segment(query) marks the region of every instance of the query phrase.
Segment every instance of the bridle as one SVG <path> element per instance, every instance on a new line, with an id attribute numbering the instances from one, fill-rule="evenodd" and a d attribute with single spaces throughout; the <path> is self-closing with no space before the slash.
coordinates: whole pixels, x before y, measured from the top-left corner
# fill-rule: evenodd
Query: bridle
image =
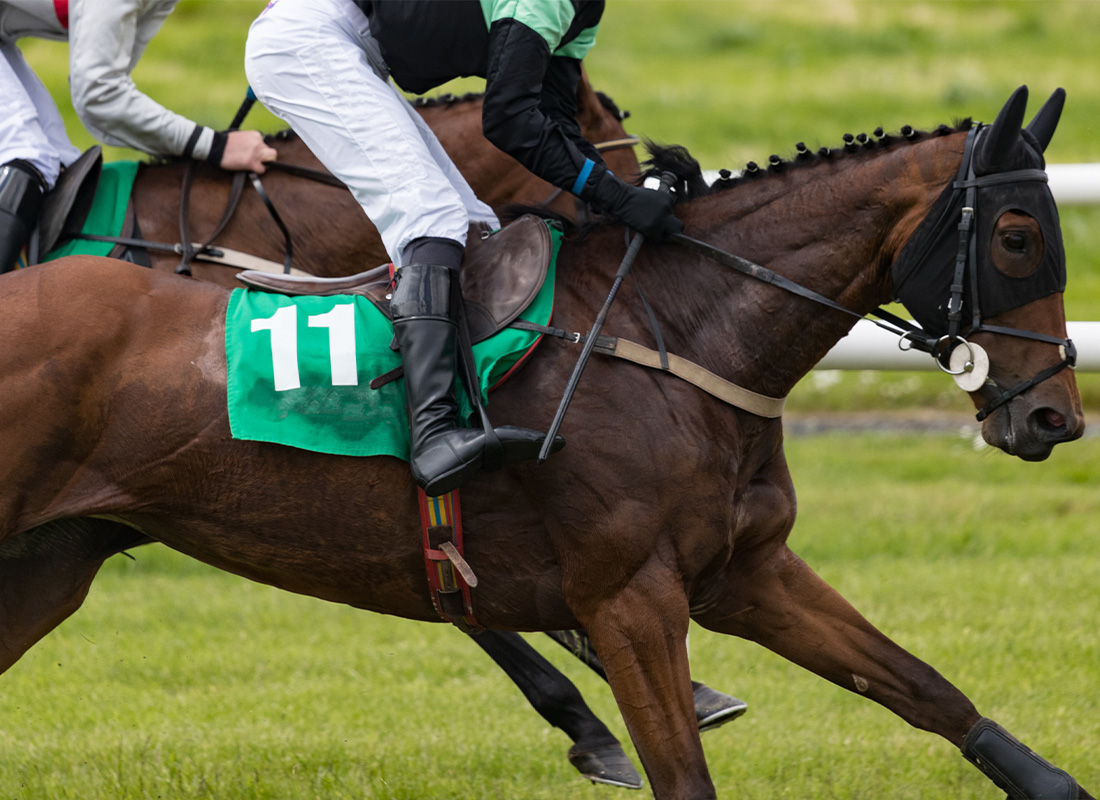
<path id="1" fill-rule="evenodd" d="M 994 396 L 976 413 L 979 422 L 1012 399 L 1065 369 L 1075 367 L 1077 352 L 1072 340 L 1020 329 L 983 323 L 979 305 L 977 239 L 973 234 L 978 202 L 978 188 L 1022 181 L 1047 181 L 1046 172 L 1040 169 L 1020 169 L 980 176 L 974 174 L 974 151 L 984 126 L 976 125 L 968 133 L 961 165 L 952 186 L 952 200 L 961 192 L 965 199 L 957 223 L 949 205 L 923 241 L 916 244 L 918 270 L 926 264 L 930 244 L 950 225 L 957 224 L 959 240 L 948 306 L 948 333 L 937 337 L 880 307 L 868 313 L 880 319 L 871 322 L 899 337 L 899 347 L 903 350 L 914 349 L 931 354 L 941 370 L 953 376 L 958 384 L 967 391 Z M 980 332 L 1011 336 L 1057 345 L 1063 359 L 1010 388 L 1002 388 L 988 374 L 988 357 L 982 348 L 966 338 Z M 864 316 L 767 268 L 682 234 L 676 234 L 672 240 L 689 249 L 748 276 L 857 318 Z M 962 312 L 965 299 L 972 313 L 968 326 L 963 330 Z"/>
<path id="2" fill-rule="evenodd" d="M 1048 182 L 1048 176 L 1043 169 L 1019 169 L 979 176 L 975 174 L 974 155 L 981 137 L 988 129 L 976 124 L 968 133 L 960 168 L 952 185 L 952 199 L 962 196 L 963 202 L 958 223 L 959 239 L 947 313 L 948 328 L 946 334 L 938 339 L 930 352 L 941 369 L 957 378 L 979 368 L 972 382 L 961 381 L 993 397 L 977 413 L 979 422 L 1012 399 L 1066 368 L 1075 368 L 1077 352 L 1072 340 L 1020 329 L 984 323 L 980 306 L 977 242 L 973 227 L 978 214 L 979 188 L 995 185 L 1031 181 Z M 980 331 L 1054 344 L 1058 347 L 1062 361 L 1005 390 L 987 375 L 988 360 L 979 346 L 967 340 Z M 950 201 L 944 214 L 920 246 L 923 252 L 952 221 L 949 212 L 956 204 Z M 962 331 L 964 299 L 971 312 L 968 328 Z M 960 348 L 965 348 L 966 356 L 962 359 L 951 357 Z"/>

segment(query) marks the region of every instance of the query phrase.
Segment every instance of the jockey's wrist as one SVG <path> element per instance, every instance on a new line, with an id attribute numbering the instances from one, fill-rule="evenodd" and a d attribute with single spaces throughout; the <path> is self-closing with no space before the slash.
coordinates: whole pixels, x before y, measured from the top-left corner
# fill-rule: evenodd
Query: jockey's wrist
<path id="1" fill-rule="evenodd" d="M 598 187 L 605 178 L 614 178 L 604 164 L 587 159 L 578 175 L 576 181 L 570 189 L 573 194 L 586 202 L 591 202 L 595 200 L 598 193 Z"/>
<path id="2" fill-rule="evenodd" d="M 214 131 L 211 146 L 205 160 L 209 164 L 216 167 L 220 167 L 228 140 L 229 133 L 226 131 Z"/>
<path id="3" fill-rule="evenodd" d="M 617 216 L 620 209 L 627 201 L 631 187 L 604 168 L 600 172 L 598 176 L 584 192 L 580 194 L 581 199 L 593 204 L 606 213 Z"/>

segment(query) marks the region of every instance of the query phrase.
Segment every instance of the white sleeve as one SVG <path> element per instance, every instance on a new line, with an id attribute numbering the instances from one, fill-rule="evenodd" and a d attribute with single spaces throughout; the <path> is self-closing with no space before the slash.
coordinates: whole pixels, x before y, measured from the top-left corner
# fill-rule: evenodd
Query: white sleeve
<path id="1" fill-rule="evenodd" d="M 182 155 L 196 127 L 196 123 L 167 109 L 137 89 L 130 75 L 149 42 L 178 0 L 69 0 L 70 86 L 74 108 L 87 130 L 106 144 L 131 147 L 153 155 L 176 156 Z M 191 155 L 203 159 L 209 152 L 213 138 L 212 129 L 203 128 Z"/>

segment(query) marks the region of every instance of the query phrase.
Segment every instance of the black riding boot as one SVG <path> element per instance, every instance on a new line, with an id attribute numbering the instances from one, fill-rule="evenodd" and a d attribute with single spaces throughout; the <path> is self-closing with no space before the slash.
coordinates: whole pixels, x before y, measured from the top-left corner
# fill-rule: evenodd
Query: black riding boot
<path id="1" fill-rule="evenodd" d="M 37 222 L 39 211 L 46 192 L 45 182 L 36 168 L 24 160 L 14 160 L 0 166 L 0 274 L 14 269 L 19 253 L 27 243 Z"/>
<path id="2" fill-rule="evenodd" d="M 479 428 L 458 427 L 455 388 L 458 352 L 458 272 L 447 265 L 411 263 L 398 269 L 390 305 L 395 334 L 403 364 L 411 438 L 410 464 L 415 481 L 432 497 L 455 489 L 482 469 L 487 439 L 486 432 Z M 512 426 L 500 426 L 493 429 L 503 448 L 503 463 L 537 458 L 545 434 Z"/>

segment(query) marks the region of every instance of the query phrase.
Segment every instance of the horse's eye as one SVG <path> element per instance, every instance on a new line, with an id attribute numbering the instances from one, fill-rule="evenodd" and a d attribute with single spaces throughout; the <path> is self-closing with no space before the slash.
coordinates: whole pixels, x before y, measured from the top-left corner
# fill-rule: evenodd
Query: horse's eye
<path id="1" fill-rule="evenodd" d="M 1016 231 L 1010 231 L 1002 235 L 1002 243 L 1006 249 L 1014 252 L 1021 253 L 1026 252 L 1028 242 L 1026 234 Z"/>
<path id="2" fill-rule="evenodd" d="M 990 242 L 993 263 L 997 270 L 1009 277 L 1016 278 L 1025 278 L 1035 273 L 1039 266 L 1043 255 L 1043 236 L 1039 225 L 1033 217 L 1022 211 L 1010 210 L 1003 213 L 995 223 L 994 232 Z"/>

